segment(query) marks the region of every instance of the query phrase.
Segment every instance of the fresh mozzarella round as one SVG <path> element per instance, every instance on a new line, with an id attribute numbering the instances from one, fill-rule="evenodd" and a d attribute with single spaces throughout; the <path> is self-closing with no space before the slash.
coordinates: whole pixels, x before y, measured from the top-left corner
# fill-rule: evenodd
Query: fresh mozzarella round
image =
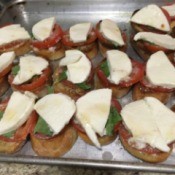
<path id="1" fill-rule="evenodd" d="M 170 30 L 170 26 L 168 21 L 165 15 L 161 9 L 157 5 L 151 4 L 141 9 L 137 12 L 131 17 L 131 22 L 137 23 L 138 24 L 150 26 L 163 31 L 169 32 Z"/>
<path id="2" fill-rule="evenodd" d="M 147 63 L 146 68 L 146 75 L 148 79 L 152 84 L 165 87 L 168 88 L 175 88 L 175 68 L 164 53 L 165 52 L 159 51 L 153 54 L 152 54 Z"/>
<path id="3" fill-rule="evenodd" d="M 20 26 L 22 25 L 18 24 L 12 24 L 14 25 L 10 25 L 0 28 L 0 45 L 6 44 L 17 40 L 21 40 L 30 39 L 30 37 L 29 33 L 25 30 L 26 29 Z"/>
<path id="4" fill-rule="evenodd" d="M 112 83 L 119 84 L 120 81 L 123 80 L 127 79 L 130 74 L 132 71 L 132 65 L 131 61 L 127 55 L 127 54 L 118 50 L 111 50 L 106 52 L 107 54 L 107 61 L 109 68 L 110 72 L 110 76 L 108 78 Z"/>
<path id="5" fill-rule="evenodd" d="M 83 23 L 77 24 L 71 27 L 70 28 L 69 32 L 70 36 L 70 39 L 75 43 L 83 42 L 87 40 L 87 37 L 92 28 L 92 23 L 86 22 L 88 23 Z"/>
<path id="6" fill-rule="evenodd" d="M 29 92 L 25 92 L 25 94 L 23 94 L 19 92 L 13 92 L 13 94 L 11 96 L 7 106 L 5 110 L 2 118 L 0 121 L 0 135 L 5 134 L 9 132 L 13 131 L 17 129 L 24 124 L 33 110 L 33 109 L 35 102 L 36 96 L 33 94 Z"/>
<path id="7" fill-rule="evenodd" d="M 53 28 L 55 24 L 56 18 L 54 17 L 49 17 L 51 18 L 47 18 L 40 21 L 33 26 L 32 30 L 33 36 L 34 34 L 35 39 L 42 41 L 49 37 L 51 34 L 53 30 Z"/>
<path id="8" fill-rule="evenodd" d="M 15 54 L 12 50 L 11 52 L 7 52 L 0 55 L 0 72 L 4 70 L 6 68 L 11 64 L 12 64 L 12 63 L 15 58 Z"/>
<path id="9" fill-rule="evenodd" d="M 135 42 L 136 41 L 140 40 L 144 40 L 159 46 L 172 50 L 175 50 L 175 39 L 173 38 L 169 35 L 160 34 L 149 32 L 141 32 L 137 33 L 134 37 Z"/>
<path id="10" fill-rule="evenodd" d="M 111 89 L 100 89 L 98 90 L 94 90 L 79 98 L 76 103 L 77 110 L 76 115 L 76 119 L 80 122 L 82 126 L 85 130 L 87 134 L 94 144 L 98 147 L 100 147 L 100 143 L 98 141 L 97 137 L 95 133 L 97 133 L 101 136 L 103 136 L 105 131 L 105 126 L 109 116 L 111 103 L 112 93 Z"/>
<path id="11" fill-rule="evenodd" d="M 68 80 L 72 82 L 73 83 L 81 83 L 87 80 L 91 71 L 91 63 L 88 58 L 87 58 L 85 54 L 78 50 L 67 50 L 65 54 L 66 56 L 60 62 L 60 66 L 67 66 L 67 74 Z"/>
<path id="12" fill-rule="evenodd" d="M 20 69 L 15 77 L 13 81 L 13 85 L 14 84 L 18 85 L 23 83 L 29 80 L 35 75 L 41 75 L 43 70 L 49 66 L 47 65 L 49 65 L 47 61 L 41 57 L 36 56 L 32 55 L 28 55 L 20 58 L 20 64 L 19 62 Z"/>
<path id="13" fill-rule="evenodd" d="M 127 105 L 122 109 L 121 114 L 123 121 L 128 130 L 132 133 L 132 142 L 141 143 L 142 143 L 142 147 L 144 147 L 144 143 L 146 143 L 150 145 L 154 148 L 156 148 L 164 152 L 168 152 L 170 149 L 168 145 L 170 143 L 174 141 L 175 139 L 175 132 L 174 128 L 175 124 L 175 113 L 173 112 L 157 99 L 152 97 L 147 97 L 143 99 L 133 102 Z"/>
<path id="14" fill-rule="evenodd" d="M 47 95 L 39 100 L 35 105 L 34 108 L 39 115 L 45 120 L 54 134 L 58 134 L 64 127 L 65 125 L 69 123 L 70 120 L 75 112 L 76 108 L 74 100 L 72 100 L 69 96 L 59 93 L 57 94 L 51 94 Z"/>
<path id="15" fill-rule="evenodd" d="M 115 44 L 117 46 L 123 46 L 125 43 L 124 42 L 119 28 L 115 22 L 111 20 L 107 19 L 103 20 L 100 23 L 100 32 L 102 33 L 103 37 L 109 40 Z"/>
<path id="16" fill-rule="evenodd" d="M 163 6 L 161 7 L 166 10 L 169 14 L 171 17 L 175 16 L 175 4 L 171 4 L 173 5 Z"/>

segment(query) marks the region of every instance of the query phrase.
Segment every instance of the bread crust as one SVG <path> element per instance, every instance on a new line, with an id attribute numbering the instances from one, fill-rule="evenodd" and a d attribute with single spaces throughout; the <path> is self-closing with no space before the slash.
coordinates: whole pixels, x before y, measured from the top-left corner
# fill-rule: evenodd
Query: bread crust
<path id="1" fill-rule="evenodd" d="M 67 125 L 62 132 L 55 136 L 49 139 L 41 139 L 35 136 L 33 133 L 31 134 L 30 135 L 31 142 L 33 150 L 35 151 L 37 155 L 47 157 L 59 157 L 63 155 L 69 151 L 73 146 L 75 143 L 77 139 L 77 133 L 75 129 L 70 125 Z"/>
<path id="2" fill-rule="evenodd" d="M 145 97 L 154 97 L 161 101 L 162 103 L 166 104 L 169 100 L 172 95 L 172 93 L 168 92 L 158 92 L 152 91 L 148 88 L 143 87 L 140 83 L 137 83 L 134 87 L 132 93 L 132 98 L 134 101 L 137 100 L 143 99 Z"/>
<path id="3" fill-rule="evenodd" d="M 116 139 L 117 135 L 118 134 L 114 134 L 111 136 L 102 136 L 104 137 L 97 136 L 98 138 L 98 140 L 101 146 L 107 145 L 111 143 Z M 77 130 L 78 134 L 79 137 L 85 142 L 90 145 L 95 146 L 94 144 L 85 133 L 83 133 Z"/>
<path id="4" fill-rule="evenodd" d="M 125 149 L 127 151 L 132 155 L 135 157 L 140 159 L 146 162 L 155 163 L 157 163 L 165 161 L 170 155 L 172 151 L 172 146 L 169 152 L 164 152 L 160 151 L 156 153 L 152 153 L 144 152 L 140 150 L 137 149 L 129 144 L 127 139 L 125 139 L 121 136 L 123 135 L 122 132 L 127 132 L 125 128 L 124 130 L 124 126 L 121 126 L 119 130 L 119 137 L 123 146 Z"/>
<path id="5" fill-rule="evenodd" d="M 16 56 L 21 56 L 27 53 L 31 50 L 31 40 L 24 40 L 26 41 L 21 41 L 21 43 L 16 45 L 17 46 L 12 45 L 14 46 L 8 48 L 8 50 L 5 46 L 5 45 L 3 46 L 5 47 L 1 46 L 0 53 L 1 54 L 5 52 L 14 51 Z"/>
<path id="6" fill-rule="evenodd" d="M 18 152 L 24 145 L 25 143 L 25 141 L 18 141 L 8 142 L 1 140 L 0 141 L 0 153 L 11 154 Z"/>
<path id="7" fill-rule="evenodd" d="M 59 48 L 54 50 L 55 51 L 52 51 L 48 49 L 41 49 L 33 48 L 34 53 L 37 55 L 47 59 L 48 60 L 52 61 L 61 59 L 61 58 L 65 56 L 65 50 L 64 46 L 60 43 L 59 42 L 60 46 Z"/>
<path id="8" fill-rule="evenodd" d="M 124 96 L 128 93 L 131 88 L 132 87 L 122 87 L 115 85 L 117 86 L 111 86 L 107 88 L 110 88 L 112 91 L 112 96 L 115 98 L 120 98 Z M 95 84 L 95 89 L 99 89 L 104 88 L 104 87 L 100 81 L 97 75 L 96 74 L 94 78 L 95 82 L 94 80 Z"/>

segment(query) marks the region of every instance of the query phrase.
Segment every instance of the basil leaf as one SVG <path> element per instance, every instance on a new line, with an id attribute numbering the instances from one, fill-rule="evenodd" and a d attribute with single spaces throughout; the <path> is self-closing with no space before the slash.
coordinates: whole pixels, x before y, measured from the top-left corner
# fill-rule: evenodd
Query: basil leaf
<path id="1" fill-rule="evenodd" d="M 112 135 L 113 134 L 114 128 L 117 123 L 122 120 L 121 115 L 120 115 L 115 107 L 111 107 L 109 117 L 106 124 L 105 129 L 106 127 L 106 134 L 108 135 Z"/>
<path id="2" fill-rule="evenodd" d="M 110 74 L 110 73 L 107 61 L 106 61 L 102 63 L 100 67 L 102 71 L 103 71 L 107 78 Z"/>
<path id="3" fill-rule="evenodd" d="M 35 133 L 40 133 L 48 136 L 52 136 L 53 134 L 53 133 L 50 129 L 48 125 L 42 117 L 39 117 L 39 118 L 35 127 L 34 132 Z"/>
<path id="4" fill-rule="evenodd" d="M 63 80 L 67 79 L 67 76 L 66 71 L 64 71 L 61 73 L 60 74 L 58 78 L 58 82 L 62 81 Z"/>
<path id="5" fill-rule="evenodd" d="M 9 138 L 10 138 L 14 135 L 15 131 L 16 130 L 9 132 L 5 134 L 2 135 L 6 137 Z"/>
<path id="6" fill-rule="evenodd" d="M 82 83 L 76 84 L 78 87 L 84 90 L 88 90 L 92 88 L 92 87 L 84 82 Z"/>
<path id="7" fill-rule="evenodd" d="M 48 84 L 47 88 L 48 94 L 50 94 L 54 93 L 54 89 L 53 86 L 49 86 Z"/>
<path id="8" fill-rule="evenodd" d="M 14 135 L 15 131 L 10 131 L 12 132 L 9 132 L 5 134 L 2 135 L 8 138 L 12 137 Z M 2 111 L 0 111 L 0 120 L 3 116 L 4 112 Z"/>
<path id="9" fill-rule="evenodd" d="M 17 65 L 12 68 L 12 73 L 13 75 L 17 75 L 17 74 L 20 69 L 19 65 Z"/>
<path id="10" fill-rule="evenodd" d="M 0 111 L 0 120 L 3 116 L 4 112 L 2 111 Z"/>

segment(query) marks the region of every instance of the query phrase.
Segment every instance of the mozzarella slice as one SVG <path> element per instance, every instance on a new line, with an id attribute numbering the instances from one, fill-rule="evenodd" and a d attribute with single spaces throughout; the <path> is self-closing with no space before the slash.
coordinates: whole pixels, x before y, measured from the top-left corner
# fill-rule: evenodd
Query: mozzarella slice
<path id="1" fill-rule="evenodd" d="M 155 53 L 149 58 L 149 59 L 146 66 L 146 75 L 148 79 L 152 84 L 165 87 L 168 88 L 175 88 L 175 69 L 174 67 L 167 57 L 164 53 L 165 52 L 160 51 Z"/>
<path id="2" fill-rule="evenodd" d="M 67 66 L 67 65 L 75 63 L 79 61 L 82 56 L 82 55 L 79 51 L 75 50 L 67 50 L 65 53 L 66 56 L 62 59 L 61 60 L 59 64 L 61 66 Z"/>
<path id="3" fill-rule="evenodd" d="M 51 18 L 47 18 L 40 21 L 33 26 L 32 30 L 33 36 L 34 34 L 35 39 L 42 41 L 49 37 L 51 34 L 53 30 L 56 20 L 56 18 L 54 17 L 49 17 Z"/>
<path id="4" fill-rule="evenodd" d="M 1 120 L 0 121 L 0 135 L 5 134 L 9 132 L 13 131 L 17 129 L 24 124 L 33 110 L 34 105 L 36 97 L 35 95 L 29 92 L 27 92 L 24 94 L 23 94 L 19 92 L 13 92 L 13 94 L 11 96 L 5 111 Z"/>
<path id="5" fill-rule="evenodd" d="M 64 127 L 65 125 L 69 123 L 70 120 L 75 112 L 76 108 L 75 103 L 69 96 L 60 93 L 58 94 L 51 94 L 47 95 L 38 101 L 37 102 L 34 107 L 37 112 L 47 123 L 51 129 L 54 133 L 54 134 L 58 134 Z"/>
<path id="6" fill-rule="evenodd" d="M 132 71 L 132 64 L 128 56 L 123 52 L 116 50 L 111 50 L 106 52 L 107 54 L 107 60 L 110 72 L 110 76 L 108 78 L 111 82 L 117 84 L 122 80 L 126 79 L 130 74 Z"/>
<path id="7" fill-rule="evenodd" d="M 112 92 L 110 89 L 100 89 L 98 90 L 94 90 L 79 98 L 76 103 L 77 110 L 76 115 L 77 120 L 79 121 L 85 130 L 89 137 L 92 141 L 97 147 L 100 147 L 100 143 L 99 143 L 96 135 L 94 134 L 97 133 L 101 136 L 103 136 L 104 135 L 106 122 L 107 122 L 110 111 L 111 102 Z"/>
<path id="8" fill-rule="evenodd" d="M 87 58 L 85 54 L 78 50 L 68 50 L 70 51 L 66 51 L 66 57 L 61 60 L 60 62 L 60 66 L 67 66 L 67 79 L 73 83 L 81 83 L 87 80 L 88 77 L 91 71 L 91 63 L 88 58 Z"/>
<path id="9" fill-rule="evenodd" d="M 168 21 L 166 17 L 163 12 L 157 5 L 151 4 L 141 9 L 137 12 L 131 17 L 131 21 L 138 24 L 150 26 L 163 31 L 169 32 L 170 30 L 170 26 Z"/>
<path id="10" fill-rule="evenodd" d="M 134 37 L 135 42 L 136 41 L 140 40 L 144 40 L 159 46 L 172 50 L 175 50 L 175 39 L 170 36 L 171 35 L 166 35 L 154 33 L 148 32 L 141 32 L 137 33 Z"/>
<path id="11" fill-rule="evenodd" d="M 18 24 L 12 24 L 14 25 L 10 25 L 0 28 L 0 45 L 6 44 L 17 40 L 21 40 L 30 39 L 30 37 L 29 33 L 25 30 L 26 29 L 20 26 L 22 25 Z"/>
<path id="12" fill-rule="evenodd" d="M 48 67 L 48 62 L 44 59 L 41 57 L 30 55 L 26 55 L 28 56 L 21 57 L 20 60 L 19 67 L 20 65 L 20 70 L 19 70 L 17 75 L 15 77 L 13 81 L 13 85 L 14 84 L 18 85 L 23 83 L 29 80 L 35 75 L 41 75 L 43 70 Z"/>
<path id="13" fill-rule="evenodd" d="M 173 5 L 163 6 L 161 7 L 166 10 L 169 14 L 171 17 L 175 16 L 175 4 L 171 4 Z"/>
<path id="14" fill-rule="evenodd" d="M 15 58 L 15 54 L 12 50 L 12 52 L 8 52 L 4 53 L 1 55 L 0 56 L 0 72 L 4 70 L 6 68 L 11 64 L 12 64 L 12 63 Z"/>
<path id="15" fill-rule="evenodd" d="M 88 23 L 90 22 L 86 23 L 83 23 L 77 24 L 71 27 L 70 28 L 69 32 L 70 36 L 70 39 L 75 43 L 83 42 L 87 40 L 87 37 L 92 28 L 92 23 Z"/>
<path id="16" fill-rule="evenodd" d="M 168 146 L 168 144 L 175 140 L 175 128 L 174 130 L 175 122 L 175 114 L 158 100 L 156 98 L 150 97 L 146 97 L 146 98 L 131 103 L 127 105 L 122 109 L 121 113 L 124 123 L 129 130 L 132 134 L 133 136 L 132 140 L 133 140 L 149 144 L 153 147 L 165 152 L 167 152 L 171 149 Z"/>
<path id="17" fill-rule="evenodd" d="M 109 40 L 115 44 L 116 45 L 123 46 L 125 44 L 122 37 L 120 30 L 116 23 L 111 20 L 107 19 L 103 20 L 102 20 L 100 24 L 100 32 L 102 33 L 103 37 Z"/>

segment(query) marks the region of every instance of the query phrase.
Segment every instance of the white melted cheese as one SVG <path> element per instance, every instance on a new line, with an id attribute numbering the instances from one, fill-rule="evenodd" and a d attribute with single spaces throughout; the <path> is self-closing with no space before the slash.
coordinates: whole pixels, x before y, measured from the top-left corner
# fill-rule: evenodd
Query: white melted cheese
<path id="1" fill-rule="evenodd" d="M 78 50 L 67 50 L 65 54 L 66 56 L 61 60 L 59 65 L 62 66 L 67 66 L 67 74 L 68 80 L 72 82 L 73 83 L 81 83 L 87 80 L 88 77 L 91 71 L 91 63 L 88 58 L 87 58 L 85 54 Z"/>
<path id="2" fill-rule="evenodd" d="M 148 79 L 152 84 L 165 87 L 168 88 L 174 88 L 175 86 L 175 68 L 164 53 L 165 52 L 159 51 L 153 54 L 152 54 L 147 63 L 146 68 L 146 75 Z"/>
<path id="3" fill-rule="evenodd" d="M 127 105 L 122 109 L 121 114 L 124 122 L 126 126 L 132 134 L 132 142 L 134 139 L 137 143 L 138 142 L 146 143 L 153 147 L 165 152 L 167 152 L 171 149 L 167 145 L 175 140 L 175 113 L 173 112 L 169 109 L 157 99 L 152 97 L 146 97 L 146 98 L 131 103 Z"/>
<path id="4" fill-rule="evenodd" d="M 107 61 L 109 68 L 110 72 L 110 76 L 108 78 L 112 83 L 119 84 L 120 81 L 125 79 L 129 76 L 132 71 L 132 64 L 129 58 L 125 53 L 118 50 L 111 50 L 106 52 L 107 54 Z"/>
<path id="5" fill-rule="evenodd" d="M 109 40 L 115 44 L 117 46 L 123 46 L 125 44 L 122 37 L 120 30 L 116 23 L 111 20 L 107 19 L 103 20 L 102 20 L 100 24 L 100 32 L 102 33 L 103 37 Z"/>
<path id="6" fill-rule="evenodd" d="M 70 120 L 75 112 L 76 108 L 74 100 L 72 100 L 69 96 L 59 93 L 57 94 L 51 94 L 47 95 L 39 100 L 35 105 L 34 107 L 38 114 L 46 121 L 50 128 L 54 133 L 54 135 L 59 133 L 64 127 L 67 123 L 68 124 Z"/>
<path id="7" fill-rule="evenodd" d="M 21 40 L 30 39 L 30 37 L 29 33 L 25 30 L 26 29 L 20 26 L 22 25 L 18 24 L 12 24 L 14 25 L 10 25 L 0 28 L 0 45 L 6 44 L 17 40 Z"/>
<path id="8" fill-rule="evenodd" d="M 104 136 L 106 122 L 107 122 L 110 111 L 111 101 L 112 95 L 112 91 L 109 89 L 100 89 L 98 90 L 94 90 L 79 98 L 76 103 L 77 110 L 76 115 L 76 119 L 80 122 L 82 126 L 85 130 L 87 134 L 94 144 L 99 148 L 101 147 L 96 135 L 97 132 L 100 136 Z"/>
<path id="9" fill-rule="evenodd" d="M 131 21 L 138 24 L 145 25 L 152 27 L 153 27 L 162 31 L 170 32 L 170 26 L 168 21 L 162 10 L 157 5 L 151 4 L 141 9 L 137 12 L 131 17 Z"/>
<path id="10" fill-rule="evenodd" d="M 25 56 L 20 58 L 20 64 L 19 62 L 20 69 L 15 77 L 13 81 L 13 85 L 14 84 L 18 85 L 23 83 L 29 80 L 35 75 L 41 75 L 43 70 L 49 66 L 47 65 L 49 65 L 47 61 L 41 57 L 30 55 Z"/>
<path id="11" fill-rule="evenodd" d="M 175 4 L 171 4 L 173 5 L 163 6 L 161 7 L 166 10 L 171 17 L 175 16 Z"/>
<path id="12" fill-rule="evenodd" d="M 0 121 L 0 135 L 5 134 L 9 132 L 13 131 L 17 129 L 24 124 L 33 110 L 33 109 L 35 102 L 36 96 L 33 94 L 29 92 L 25 92 L 25 94 L 23 94 L 19 92 L 13 92 L 13 94 L 11 96 L 7 106 L 5 110 L 2 118 Z"/>
<path id="13" fill-rule="evenodd" d="M 134 37 L 135 42 L 136 41 L 141 40 L 147 41 L 154 44 L 162 47 L 167 49 L 174 50 L 175 50 L 175 39 L 173 38 L 169 35 L 160 34 L 149 32 L 141 32 L 137 33 Z"/>
<path id="14" fill-rule="evenodd" d="M 69 32 L 70 36 L 70 40 L 71 40 L 75 43 L 83 42 L 87 40 L 88 35 L 92 28 L 92 23 L 86 22 L 88 23 L 83 23 L 77 24 L 71 27 L 70 28 Z"/>
<path id="15" fill-rule="evenodd" d="M 7 52 L 0 55 L 0 72 L 1 72 L 11 64 L 12 64 L 14 59 L 15 59 L 15 54 L 12 50 L 11 52 Z"/>
<path id="16" fill-rule="evenodd" d="M 51 18 L 47 18 L 40 21 L 33 26 L 32 31 L 33 34 L 35 38 L 36 39 L 40 41 L 42 41 L 49 37 L 51 34 L 53 30 L 53 28 L 55 24 L 56 18 L 54 17 L 49 17 Z"/>

